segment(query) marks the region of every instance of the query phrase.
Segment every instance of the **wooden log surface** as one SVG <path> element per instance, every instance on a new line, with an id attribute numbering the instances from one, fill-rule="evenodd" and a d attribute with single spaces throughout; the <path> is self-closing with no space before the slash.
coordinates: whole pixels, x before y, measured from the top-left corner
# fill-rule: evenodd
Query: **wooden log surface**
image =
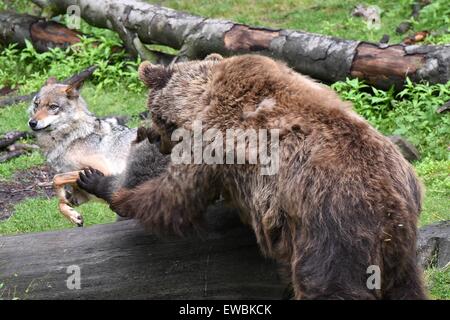
<path id="1" fill-rule="evenodd" d="M 252 232 L 240 223 L 234 224 L 225 230 L 214 230 L 207 233 L 204 237 L 192 236 L 186 238 L 172 237 L 159 238 L 148 234 L 134 221 L 123 221 L 109 224 L 51 232 L 0 237 L 0 287 L 0 299 L 179 299 L 280 299 L 284 288 L 281 284 L 276 265 L 271 261 L 261 256 Z M 65 282 L 72 275 L 67 273 L 68 268 L 74 265 L 80 268 L 80 289 L 69 290 Z"/>
<path id="2" fill-rule="evenodd" d="M 202 236 L 178 237 L 158 237 L 148 234 L 134 221 L 126 221 L 84 228 L 74 228 L 66 230 L 0 237 L 0 299 L 188 299 L 279 299 L 283 297 L 284 287 L 274 262 L 261 256 L 252 231 L 241 224 L 236 215 L 229 219 L 230 210 L 217 208 L 209 212 L 215 217 L 214 224 L 209 224 L 209 232 Z M 420 228 L 417 246 L 418 262 L 422 267 L 445 267 L 450 263 L 449 236 L 449 220 Z M 73 266 L 80 268 L 80 289 L 69 289 L 66 282 L 73 274 Z"/>
<path id="3" fill-rule="evenodd" d="M 25 39 L 31 42 L 38 52 L 42 52 L 46 51 L 50 48 L 65 48 L 80 41 L 79 37 L 81 33 L 75 30 L 72 30 L 61 24 L 53 21 L 47 21 L 42 18 L 24 14 L 20 14 L 12 12 L 0 12 L 0 44 L 5 45 L 12 43 L 17 43 L 19 47 L 25 47 Z"/>

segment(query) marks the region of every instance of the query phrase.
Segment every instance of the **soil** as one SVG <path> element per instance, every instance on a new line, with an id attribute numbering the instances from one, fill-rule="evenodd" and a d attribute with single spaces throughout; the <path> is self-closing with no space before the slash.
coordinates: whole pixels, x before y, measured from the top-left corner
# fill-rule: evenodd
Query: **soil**
<path id="1" fill-rule="evenodd" d="M 47 165 L 42 165 L 25 170 L 16 172 L 10 180 L 6 181 L 0 180 L 0 221 L 7 219 L 13 214 L 13 208 L 15 204 L 27 198 L 41 196 L 45 196 L 49 198 L 55 195 L 52 186 L 52 178 L 55 174 Z"/>

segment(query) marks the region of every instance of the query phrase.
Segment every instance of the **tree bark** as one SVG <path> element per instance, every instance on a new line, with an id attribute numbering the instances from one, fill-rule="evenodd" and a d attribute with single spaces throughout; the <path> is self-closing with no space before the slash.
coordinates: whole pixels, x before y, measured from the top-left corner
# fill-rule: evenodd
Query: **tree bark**
<path id="1" fill-rule="evenodd" d="M 79 5 L 82 18 L 94 26 L 115 30 L 129 47 L 134 47 L 134 54 L 145 44 L 161 44 L 180 50 L 180 59 L 200 59 L 213 52 L 228 55 L 255 52 L 285 61 L 296 70 L 326 82 L 333 82 L 350 77 L 358 77 L 379 88 L 386 89 L 393 85 L 397 88 L 402 88 L 406 75 L 414 82 L 425 80 L 431 83 L 444 83 L 450 80 L 450 46 L 413 46 L 395 45 L 384 47 L 376 44 L 342 39 L 293 30 L 286 30 L 255 27 L 234 23 L 230 21 L 205 18 L 134 0 L 47 0 L 48 4 L 54 15 L 64 14 L 69 5 Z"/>
<path id="2" fill-rule="evenodd" d="M 4 284 L 0 291 L 0 299 L 195 299 L 281 299 L 284 287 L 281 283 L 274 263 L 261 257 L 252 232 L 240 224 L 223 232 L 212 231 L 203 239 L 194 236 L 183 239 L 172 237 L 159 238 L 147 234 L 133 221 L 124 221 L 111 224 L 34 234 L 0 237 L 0 283 Z M 70 290 L 67 286 L 67 279 L 72 275 L 66 272 L 70 266 L 79 267 L 81 288 Z"/>
<path id="3" fill-rule="evenodd" d="M 84 228 L 77 228 L 49 232 L 0 237 L 0 299 L 206 299 L 281 299 L 285 287 L 280 280 L 275 263 L 261 256 L 253 233 L 239 222 L 235 212 L 217 206 L 210 211 L 215 219 L 209 226 L 209 232 L 202 238 L 195 236 L 186 238 L 170 237 L 158 238 L 148 234 L 134 221 L 126 221 Z M 432 267 L 442 268 L 449 264 L 450 256 L 449 220 L 420 228 L 417 246 L 418 263 L 425 268 Z M 80 289 L 68 289 L 67 282 L 76 267 L 80 272 Z"/>
<path id="4" fill-rule="evenodd" d="M 11 43 L 17 43 L 19 47 L 25 47 L 25 40 L 30 41 L 36 49 L 37 51 L 42 52 L 46 51 L 50 48 L 66 48 L 71 45 L 80 41 L 79 36 L 82 33 L 70 29 L 59 23 L 52 21 L 46 21 L 41 18 L 29 15 L 13 13 L 14 12 L 0 12 L 0 44 L 7 45 Z"/>

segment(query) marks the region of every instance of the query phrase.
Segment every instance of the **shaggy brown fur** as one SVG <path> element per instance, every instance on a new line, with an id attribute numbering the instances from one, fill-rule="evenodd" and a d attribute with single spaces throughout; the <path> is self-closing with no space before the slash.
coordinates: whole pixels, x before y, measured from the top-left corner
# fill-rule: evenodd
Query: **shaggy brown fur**
<path id="1" fill-rule="evenodd" d="M 123 189 L 116 193 L 113 201 L 116 212 L 137 218 L 153 230 L 170 229 L 178 232 L 197 223 L 208 205 L 222 193 L 241 210 L 244 220 L 252 226 L 262 251 L 268 256 L 275 258 L 289 269 L 296 299 L 425 299 L 420 272 L 416 264 L 416 226 L 421 207 L 421 187 L 412 168 L 392 143 L 361 118 L 330 89 L 296 73 L 283 64 L 262 56 L 245 55 L 221 60 L 217 56 L 201 61 L 180 63 L 168 68 L 143 63 L 140 68 L 140 79 L 158 89 L 150 91 L 149 105 L 156 130 L 161 136 L 161 143 L 167 150 L 171 147 L 170 135 L 174 128 L 183 127 L 191 130 L 193 120 L 202 120 L 204 130 L 214 127 L 224 132 L 228 128 L 280 129 L 280 168 L 277 175 L 265 176 L 260 174 L 260 165 L 251 164 L 237 165 L 171 165 L 166 173 L 132 190 Z M 366 285 L 367 269 L 371 264 L 381 267 L 381 290 L 369 290 Z"/>

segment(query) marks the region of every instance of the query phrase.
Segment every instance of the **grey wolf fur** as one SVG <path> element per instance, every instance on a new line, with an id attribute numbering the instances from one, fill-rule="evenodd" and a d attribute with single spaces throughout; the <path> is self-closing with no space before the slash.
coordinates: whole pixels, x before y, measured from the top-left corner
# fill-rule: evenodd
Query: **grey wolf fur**
<path id="1" fill-rule="evenodd" d="M 111 204 L 113 194 L 122 188 L 126 188 L 131 189 L 150 179 L 160 175 L 167 167 L 170 161 L 170 156 L 161 154 L 157 145 L 150 143 L 147 137 L 147 130 L 143 127 L 139 128 L 136 140 L 132 142 L 126 167 L 122 173 L 113 175 L 106 175 L 99 170 L 91 168 L 87 169 L 80 173 L 80 177 L 77 181 L 77 185 L 82 189 Z"/>
<path id="2" fill-rule="evenodd" d="M 54 179 L 54 184 L 60 199 L 59 209 L 68 219 L 79 226 L 83 224 L 82 216 L 70 207 L 89 201 L 90 197 L 87 193 L 77 188 L 75 182 L 78 177 L 78 171 L 88 167 L 96 168 L 107 174 L 118 174 L 125 170 L 131 143 L 135 138 L 137 130 L 121 125 L 116 118 L 98 118 L 90 112 L 84 99 L 78 93 L 84 79 L 75 79 L 71 84 L 59 84 L 54 78 L 50 78 L 33 99 L 29 111 L 29 125 L 36 135 L 38 144 L 41 148 L 50 166 L 59 173 Z M 70 184 L 72 188 L 62 187 Z"/>

